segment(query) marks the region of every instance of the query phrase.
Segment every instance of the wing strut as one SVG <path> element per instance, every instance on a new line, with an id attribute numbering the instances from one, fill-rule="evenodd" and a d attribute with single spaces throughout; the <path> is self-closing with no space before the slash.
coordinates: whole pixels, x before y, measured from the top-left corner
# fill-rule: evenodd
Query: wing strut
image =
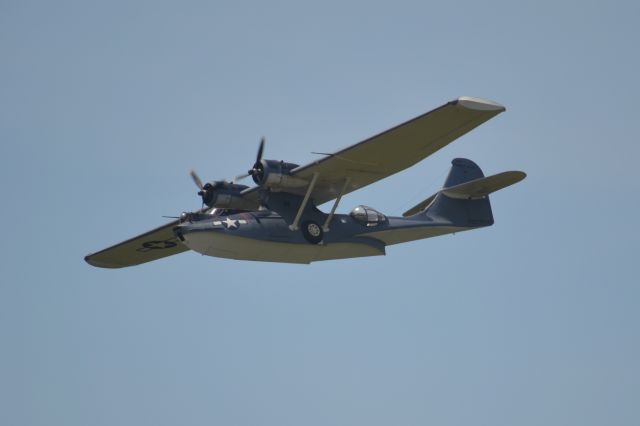
<path id="1" fill-rule="evenodd" d="M 295 231 L 299 229 L 298 225 L 303 212 L 307 204 L 316 183 L 319 173 L 314 171 L 312 179 L 307 190 L 304 198 L 299 208 L 293 223 L 289 226 L 290 230 Z"/>
<path id="2" fill-rule="evenodd" d="M 345 180 L 344 184 L 335 201 L 329 215 L 328 216 L 323 226 L 323 231 L 327 233 L 330 229 L 329 230 L 329 225 L 333 217 L 338 205 L 350 182 L 351 179 L 348 175 Z"/>

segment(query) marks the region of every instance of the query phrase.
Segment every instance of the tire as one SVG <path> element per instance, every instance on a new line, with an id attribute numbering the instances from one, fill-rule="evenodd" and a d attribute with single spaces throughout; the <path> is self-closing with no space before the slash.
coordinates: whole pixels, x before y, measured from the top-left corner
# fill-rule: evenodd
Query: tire
<path id="1" fill-rule="evenodd" d="M 321 227 L 316 222 L 310 221 L 306 221 L 302 223 L 302 233 L 305 239 L 312 244 L 319 244 L 323 239 L 323 231 Z"/>

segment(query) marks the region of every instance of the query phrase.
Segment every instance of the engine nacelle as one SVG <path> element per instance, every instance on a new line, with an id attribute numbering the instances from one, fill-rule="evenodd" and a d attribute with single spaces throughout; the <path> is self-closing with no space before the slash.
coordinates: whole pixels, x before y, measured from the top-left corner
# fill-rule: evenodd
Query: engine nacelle
<path id="1" fill-rule="evenodd" d="M 241 196 L 240 192 L 249 187 L 244 185 L 240 185 L 223 181 L 215 181 L 205 184 L 199 194 L 202 197 L 203 203 L 209 207 L 243 210 L 255 210 L 259 208 L 259 204 L 255 201 L 249 200 Z"/>
<path id="2" fill-rule="evenodd" d="M 222 208 L 226 209 L 247 210 L 254 210 L 258 209 L 259 205 L 251 200 L 248 200 L 238 195 L 225 193 L 217 193 L 213 202 L 214 203 L 208 204 L 210 208 L 211 207 Z"/>
<path id="3" fill-rule="evenodd" d="M 296 164 L 273 160 L 262 160 L 254 166 L 255 173 L 251 175 L 256 184 L 269 188 L 273 190 L 278 190 L 290 188 L 299 188 L 307 186 L 308 182 L 305 180 L 291 176 L 291 171 L 299 166 Z"/>

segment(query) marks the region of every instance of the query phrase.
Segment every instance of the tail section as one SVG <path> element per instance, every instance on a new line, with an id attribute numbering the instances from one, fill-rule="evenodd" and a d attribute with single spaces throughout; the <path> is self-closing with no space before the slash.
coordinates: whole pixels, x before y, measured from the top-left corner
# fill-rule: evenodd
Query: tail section
<path id="1" fill-rule="evenodd" d="M 484 177 L 482 170 L 471 160 L 461 158 L 452 159 L 452 166 L 446 179 L 443 188 L 448 188 L 474 180 L 479 179 Z"/>
<path id="2" fill-rule="evenodd" d="M 515 171 L 505 172 L 491 176 L 485 178 L 481 169 L 472 161 L 467 159 L 457 158 L 452 161 L 452 166 L 442 189 L 438 192 L 405 212 L 402 216 L 422 215 L 425 219 L 443 221 L 458 226 L 470 227 L 489 226 L 494 222 L 488 194 L 518 182 L 526 177 L 526 173 Z"/>
<path id="3" fill-rule="evenodd" d="M 431 219 L 450 222 L 458 226 L 472 227 L 483 226 L 491 226 L 494 222 L 490 202 L 487 196 L 474 198 L 460 197 L 451 197 L 448 191 L 461 186 L 467 185 L 471 182 L 477 182 L 486 179 L 481 169 L 472 161 L 467 159 L 457 158 L 452 161 L 452 166 L 446 179 L 442 190 L 437 194 L 429 207 L 425 210 L 424 214 Z"/>

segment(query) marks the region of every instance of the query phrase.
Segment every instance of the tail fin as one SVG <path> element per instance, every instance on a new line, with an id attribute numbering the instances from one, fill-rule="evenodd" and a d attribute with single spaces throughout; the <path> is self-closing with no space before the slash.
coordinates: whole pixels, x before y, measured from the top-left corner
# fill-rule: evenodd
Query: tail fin
<path id="1" fill-rule="evenodd" d="M 403 216 L 410 216 L 420 213 L 426 215 L 432 219 L 443 219 L 461 226 L 487 226 L 493 224 L 493 218 L 488 195 L 493 192 L 518 182 L 524 178 L 527 174 L 517 171 L 510 171 L 486 177 L 478 166 L 472 160 L 457 158 L 452 161 L 452 166 L 442 189 L 438 192 L 405 212 Z"/>
<path id="2" fill-rule="evenodd" d="M 471 160 L 461 158 L 452 159 L 452 166 L 446 179 L 443 188 L 449 188 L 470 181 L 482 178 L 484 177 L 482 170 Z"/>

